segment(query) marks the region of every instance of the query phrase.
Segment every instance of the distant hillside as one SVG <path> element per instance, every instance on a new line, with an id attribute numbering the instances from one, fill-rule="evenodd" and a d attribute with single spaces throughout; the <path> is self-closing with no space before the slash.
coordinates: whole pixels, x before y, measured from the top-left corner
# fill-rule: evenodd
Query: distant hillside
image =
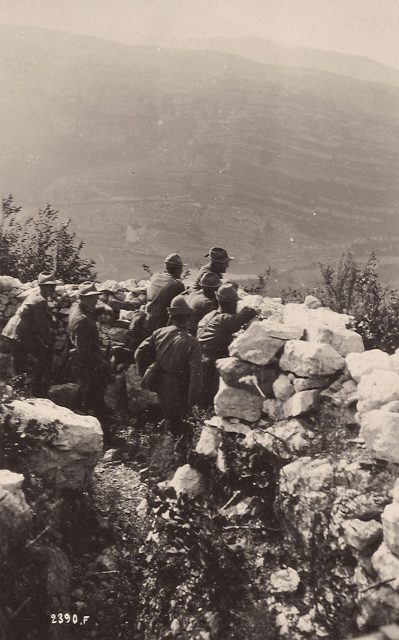
<path id="1" fill-rule="evenodd" d="M 178 249 L 191 265 L 201 257 L 209 245 L 222 243 L 236 256 L 235 270 L 241 274 L 256 273 L 269 264 L 283 274 L 284 284 L 313 279 L 316 262 L 349 246 L 359 255 L 374 247 L 390 268 L 396 259 L 398 237 L 399 91 L 396 87 L 357 81 L 321 71 L 272 66 L 224 53 L 125 46 L 89 37 L 42 30 L 0 28 L 1 81 L 0 104 L 1 131 L 0 184 L 3 193 L 13 192 L 16 200 L 34 207 L 49 201 L 74 220 L 103 277 L 124 278 L 136 273 L 143 262 L 157 268 L 164 253 Z"/>
<path id="2" fill-rule="evenodd" d="M 330 51 L 300 47 L 285 47 L 273 42 L 259 38 L 243 37 L 239 38 L 216 37 L 203 39 L 193 39 L 171 42 L 171 46 L 187 49 L 202 50 L 212 50 L 234 54 L 262 63 L 300 68 L 311 68 L 330 72 L 335 74 L 370 82 L 379 82 L 399 86 L 399 70 L 388 66 L 370 58 Z"/>

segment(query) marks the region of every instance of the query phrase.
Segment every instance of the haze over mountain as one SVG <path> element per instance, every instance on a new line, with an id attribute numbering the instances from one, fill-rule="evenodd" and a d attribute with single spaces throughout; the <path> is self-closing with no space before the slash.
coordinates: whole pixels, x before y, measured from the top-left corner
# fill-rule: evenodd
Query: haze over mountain
<path id="1" fill-rule="evenodd" d="M 136 275 L 143 262 L 157 268 L 164 254 L 178 249 L 192 266 L 212 244 L 223 244 L 237 257 L 235 272 L 256 273 L 270 263 L 281 275 L 280 283 L 301 282 L 314 276 L 316 260 L 338 255 L 343 248 L 350 248 L 361 257 L 374 248 L 399 281 L 396 251 L 398 238 L 399 94 L 398 86 L 349 78 L 318 69 L 279 65 L 256 61 L 226 52 L 148 47 L 131 47 L 104 40 L 49 30 L 0 27 L 1 82 L 0 105 L 1 131 L 0 181 L 2 194 L 14 193 L 16 201 L 34 208 L 49 201 L 66 216 L 71 216 L 87 245 L 87 252 L 96 259 L 100 276 L 122 278 Z M 381 64 L 361 59 L 363 77 L 373 77 L 378 67 L 397 73 Z M 347 56 L 347 67 L 354 68 L 353 56 Z"/>

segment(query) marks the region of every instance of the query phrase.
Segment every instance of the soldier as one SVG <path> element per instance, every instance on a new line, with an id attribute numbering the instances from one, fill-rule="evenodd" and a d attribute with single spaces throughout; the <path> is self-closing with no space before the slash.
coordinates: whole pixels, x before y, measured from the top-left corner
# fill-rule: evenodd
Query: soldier
<path id="1" fill-rule="evenodd" d="M 167 256 L 165 260 L 165 270 L 161 273 L 154 274 L 151 279 L 147 294 L 147 302 L 145 310 L 144 323 L 144 337 L 146 337 L 158 328 L 166 326 L 168 322 L 168 309 L 174 297 L 183 292 L 185 288 L 180 278 L 182 274 L 184 265 L 179 255 L 175 253 Z"/>
<path id="2" fill-rule="evenodd" d="M 211 272 L 205 272 L 201 278 L 200 283 L 201 290 L 191 292 L 186 299 L 187 303 L 192 311 L 190 322 L 190 333 L 194 336 L 196 336 L 199 321 L 208 313 L 218 308 L 218 302 L 215 293 L 222 283 L 219 277 L 215 274 Z"/>
<path id="3" fill-rule="evenodd" d="M 209 257 L 210 261 L 200 268 L 193 286 L 193 290 L 199 290 L 201 277 L 206 273 L 209 272 L 216 274 L 221 279 L 229 266 L 229 262 L 235 258 L 230 256 L 225 249 L 218 247 L 212 247 L 209 252 L 205 257 Z"/>
<path id="4" fill-rule="evenodd" d="M 185 429 L 184 418 L 190 407 L 199 402 L 201 395 L 202 379 L 201 353 L 197 341 L 188 331 L 191 311 L 183 296 L 176 296 L 167 310 L 172 324 L 158 329 L 138 347 L 135 353 L 135 357 L 139 372 L 143 376 L 148 368 L 156 363 L 156 370 L 153 370 L 153 382 L 150 388 L 157 392 L 158 398 L 166 419 L 168 427 L 173 434 L 185 438 L 189 436 Z"/>
<path id="5" fill-rule="evenodd" d="M 207 407 L 212 404 L 218 388 L 218 377 L 215 363 L 217 359 L 229 356 L 228 348 L 232 340 L 233 334 L 249 322 L 257 314 L 253 308 L 245 307 L 237 313 L 238 296 L 236 286 L 226 283 L 220 287 L 216 293 L 216 297 L 219 305 L 218 309 L 207 314 L 199 323 L 197 333 L 197 339 L 201 347 L 204 381 L 203 404 Z"/>
<path id="6" fill-rule="evenodd" d="M 36 396 L 41 396 L 46 394 L 48 390 L 52 359 L 52 352 L 54 341 L 54 322 L 49 304 L 53 300 L 57 283 L 53 273 L 41 272 L 38 277 L 39 291 L 35 291 L 27 296 L 12 318 L 8 322 L 1 334 L 11 341 L 13 357 L 14 370 L 16 375 L 31 374 L 32 393 Z"/>
<path id="7" fill-rule="evenodd" d="M 103 356 L 100 346 L 98 329 L 96 323 L 95 309 L 100 292 L 96 288 L 94 284 L 90 282 L 81 284 L 79 295 L 79 301 L 74 303 L 70 308 L 68 331 L 70 340 L 74 348 L 74 360 L 76 367 L 76 373 L 81 386 L 82 400 L 82 408 L 85 412 L 91 410 L 99 418 L 105 418 L 109 412 L 104 400 L 105 387 L 109 373 L 109 364 Z"/>

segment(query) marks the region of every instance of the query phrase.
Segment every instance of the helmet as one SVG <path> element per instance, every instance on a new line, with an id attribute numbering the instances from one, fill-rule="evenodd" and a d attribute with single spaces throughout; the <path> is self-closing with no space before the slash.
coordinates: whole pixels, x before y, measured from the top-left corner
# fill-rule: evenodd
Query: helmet
<path id="1" fill-rule="evenodd" d="M 238 302 L 238 295 L 236 287 L 230 283 L 225 284 L 221 285 L 216 293 L 216 297 L 219 302 Z"/>
<path id="2" fill-rule="evenodd" d="M 202 276 L 199 283 L 201 287 L 206 287 L 218 289 L 221 286 L 222 282 L 218 275 L 212 272 L 205 272 Z"/>
<path id="3" fill-rule="evenodd" d="M 234 257 L 229 255 L 226 250 L 220 247 L 212 247 L 209 252 L 205 257 L 209 257 L 212 261 L 218 262 L 222 262 L 224 263 L 234 259 Z"/>
<path id="4" fill-rule="evenodd" d="M 171 306 L 167 308 L 171 317 L 182 316 L 186 316 L 191 315 L 191 310 L 186 301 L 184 296 L 178 294 L 171 302 Z"/>
<path id="5" fill-rule="evenodd" d="M 54 273 L 52 272 L 41 272 L 38 276 L 37 281 L 39 285 L 57 285 L 58 281 L 55 280 Z"/>
<path id="6" fill-rule="evenodd" d="M 187 266 L 187 265 L 183 263 L 181 257 L 176 253 L 172 253 L 167 256 L 164 261 L 167 264 L 178 266 Z"/>
<path id="7" fill-rule="evenodd" d="M 96 288 L 95 284 L 91 282 L 85 282 L 83 283 L 82 283 L 79 289 L 79 296 L 82 297 L 87 297 L 96 295 L 99 296 L 102 292 L 98 291 Z"/>

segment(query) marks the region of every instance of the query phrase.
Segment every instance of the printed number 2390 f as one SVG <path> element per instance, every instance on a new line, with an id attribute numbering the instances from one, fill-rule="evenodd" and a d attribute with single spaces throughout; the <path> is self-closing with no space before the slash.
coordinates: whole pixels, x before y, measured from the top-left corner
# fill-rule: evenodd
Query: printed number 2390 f
<path id="1" fill-rule="evenodd" d="M 51 613 L 51 624 L 68 624 L 81 625 L 79 626 L 85 625 L 88 621 L 90 616 L 83 616 L 80 618 L 77 614 L 61 613 Z"/>

